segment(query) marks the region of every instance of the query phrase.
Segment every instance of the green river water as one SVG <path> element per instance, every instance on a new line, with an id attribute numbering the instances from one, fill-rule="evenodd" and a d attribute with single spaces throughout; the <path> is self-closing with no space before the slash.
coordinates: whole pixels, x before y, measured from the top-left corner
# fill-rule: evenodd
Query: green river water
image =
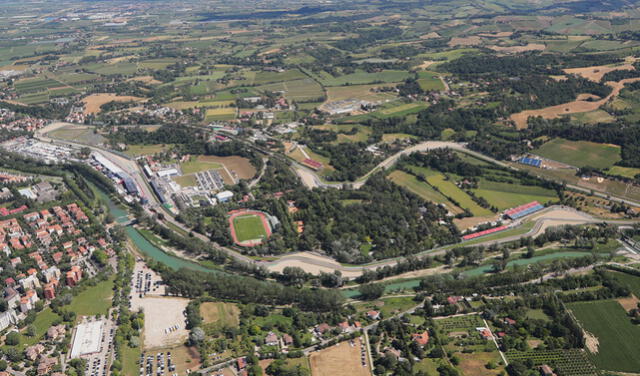
<path id="1" fill-rule="evenodd" d="M 127 225 L 125 228 L 127 235 L 137 248 L 148 257 L 156 261 L 164 264 L 176 270 L 183 268 L 204 272 L 218 272 L 220 271 L 207 268 L 201 265 L 169 254 L 163 251 L 154 245 L 141 235 L 139 231 L 131 225 Z M 95 190 L 102 202 L 106 204 L 110 212 L 115 218 L 117 223 L 127 223 L 129 219 L 127 210 L 119 206 L 104 192 L 96 188 Z"/>

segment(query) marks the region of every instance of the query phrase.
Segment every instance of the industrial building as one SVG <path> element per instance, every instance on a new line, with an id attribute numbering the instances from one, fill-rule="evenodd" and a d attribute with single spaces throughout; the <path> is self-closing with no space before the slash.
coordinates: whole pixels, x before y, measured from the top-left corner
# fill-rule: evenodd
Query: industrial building
<path id="1" fill-rule="evenodd" d="M 100 352 L 100 347 L 102 340 L 104 323 L 103 319 L 98 321 L 94 321 L 84 322 L 78 325 L 75 334 L 72 345 L 70 359 L 73 359 Z"/>

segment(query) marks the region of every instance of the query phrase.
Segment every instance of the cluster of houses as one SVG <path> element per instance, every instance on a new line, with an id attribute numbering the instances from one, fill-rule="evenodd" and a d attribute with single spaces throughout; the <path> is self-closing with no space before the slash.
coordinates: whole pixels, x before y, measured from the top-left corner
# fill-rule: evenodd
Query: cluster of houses
<path id="1" fill-rule="evenodd" d="M 115 251 L 109 247 L 109 243 L 103 238 L 97 239 L 94 245 L 85 238 L 81 226 L 89 222 L 89 218 L 77 204 L 73 203 L 64 207 L 56 206 L 48 210 L 35 211 L 23 215 L 22 218 L 27 226 L 26 230 L 16 218 L 0 221 L 0 255 L 8 259 L 5 268 L 0 270 L 5 274 L 3 296 L 8 309 L 0 315 L 0 331 L 18 322 L 21 316 L 32 310 L 40 299 L 53 300 L 56 296 L 56 292 L 62 284 L 72 287 L 78 284 L 83 278 L 83 261 L 87 260 L 96 249 L 101 249 L 111 257 L 115 255 Z M 41 297 L 36 291 L 41 289 Z M 63 263 L 66 270 L 61 270 Z"/>
<path id="2" fill-rule="evenodd" d="M 44 119 L 27 116 L 16 116 L 15 112 L 9 110 L 4 108 L 0 108 L 0 129 L 4 129 L 16 131 L 27 131 L 32 132 L 45 126 L 50 122 Z"/>

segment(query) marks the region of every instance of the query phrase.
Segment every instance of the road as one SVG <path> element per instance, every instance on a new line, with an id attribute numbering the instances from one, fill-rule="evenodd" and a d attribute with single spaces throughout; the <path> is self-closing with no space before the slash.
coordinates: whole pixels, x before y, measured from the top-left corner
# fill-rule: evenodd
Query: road
<path id="1" fill-rule="evenodd" d="M 373 270 L 386 266 L 393 266 L 405 258 L 399 257 L 357 266 L 345 266 L 326 256 L 307 253 L 294 253 L 271 262 L 260 262 L 250 258 L 232 249 L 212 243 L 219 249 L 232 258 L 245 263 L 259 265 L 265 267 L 271 271 L 280 271 L 284 265 L 297 266 L 310 273 L 319 274 L 319 270 L 328 271 L 339 270 L 346 277 L 353 278 L 359 276 L 365 270 Z M 206 242 L 210 242 L 209 238 L 203 234 L 197 233 L 176 220 L 164 207 L 153 193 L 136 161 L 120 155 L 106 149 L 74 142 L 58 140 L 48 137 L 46 133 L 61 126 L 59 122 L 37 131 L 34 137 L 44 142 L 50 142 L 78 147 L 87 147 L 102 154 L 132 176 L 149 202 L 144 208 L 150 216 L 154 214 L 152 210 L 165 212 L 164 221 Z M 348 185 L 356 188 L 362 186 L 375 171 L 392 167 L 401 156 L 416 152 L 445 148 L 461 151 L 476 157 L 509 168 L 513 168 L 504 163 L 470 150 L 463 144 L 453 142 L 433 141 L 427 141 L 410 147 L 387 158 L 381 162 L 358 182 L 352 183 L 325 183 L 312 171 L 297 164 L 295 166 L 306 169 L 305 173 L 319 186 L 344 187 Z M 496 240 L 491 240 L 472 244 L 479 246 L 509 242 L 524 237 L 534 237 L 543 231 L 551 223 L 583 224 L 604 222 L 619 226 L 632 225 L 638 221 L 604 221 L 594 218 L 587 214 L 570 209 L 578 216 L 570 221 L 565 217 L 554 218 L 554 217 L 545 218 L 541 215 L 561 208 L 553 205 L 533 217 L 539 217 L 532 230 L 524 234 L 515 235 Z M 422 252 L 414 256 L 443 254 L 454 246 L 444 246 Z M 464 246 L 464 242 L 457 245 Z"/>

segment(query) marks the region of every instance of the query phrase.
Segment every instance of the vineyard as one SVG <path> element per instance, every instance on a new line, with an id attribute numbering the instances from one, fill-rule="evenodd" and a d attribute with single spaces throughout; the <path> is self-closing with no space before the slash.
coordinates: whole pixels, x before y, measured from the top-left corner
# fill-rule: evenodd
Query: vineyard
<path id="1" fill-rule="evenodd" d="M 559 374 L 567 376 L 576 376 L 597 375 L 598 371 L 589 359 L 583 350 L 577 349 L 561 350 L 535 350 L 523 352 L 515 350 L 511 350 L 506 353 L 506 356 L 509 361 L 524 361 L 531 360 L 535 366 L 539 366 L 546 364 L 550 366 Z"/>

